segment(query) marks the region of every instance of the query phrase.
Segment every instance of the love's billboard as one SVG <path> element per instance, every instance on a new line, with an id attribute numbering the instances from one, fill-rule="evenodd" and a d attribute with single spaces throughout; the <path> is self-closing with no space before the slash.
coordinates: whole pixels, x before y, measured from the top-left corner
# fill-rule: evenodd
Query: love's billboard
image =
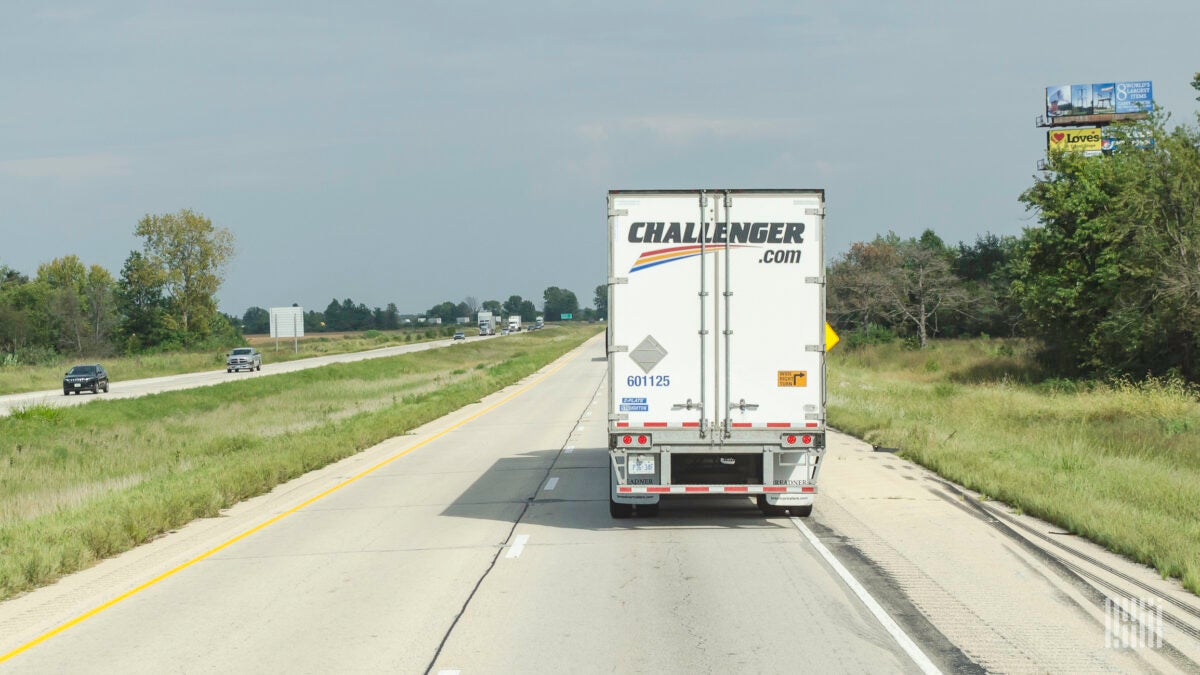
<path id="1" fill-rule="evenodd" d="M 1055 130 L 1047 132 L 1047 148 L 1053 152 L 1075 152 L 1100 154 L 1105 141 L 1100 127 L 1086 127 L 1088 128 Z"/>

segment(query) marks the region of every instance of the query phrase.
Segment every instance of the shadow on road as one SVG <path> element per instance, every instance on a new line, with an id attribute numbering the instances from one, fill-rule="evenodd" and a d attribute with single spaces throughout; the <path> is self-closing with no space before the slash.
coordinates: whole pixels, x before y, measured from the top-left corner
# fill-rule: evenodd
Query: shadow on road
<path id="1" fill-rule="evenodd" d="M 594 530 L 625 529 L 757 529 L 791 527 L 785 519 L 766 519 L 749 497 L 664 496 L 657 516 L 614 519 L 609 514 L 608 454 L 606 448 L 585 448 L 568 453 L 557 450 L 533 451 L 498 460 L 439 515 L 513 522 L 514 509 L 497 509 L 498 504 L 527 505 L 525 520 L 552 527 Z M 549 478 L 557 478 L 553 491 L 545 489 Z"/>

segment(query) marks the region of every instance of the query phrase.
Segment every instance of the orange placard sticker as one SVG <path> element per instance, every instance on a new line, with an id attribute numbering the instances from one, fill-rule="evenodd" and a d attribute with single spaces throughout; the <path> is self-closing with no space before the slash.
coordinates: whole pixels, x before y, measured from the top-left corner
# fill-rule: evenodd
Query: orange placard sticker
<path id="1" fill-rule="evenodd" d="M 807 371 L 778 371 L 777 387 L 807 387 Z"/>

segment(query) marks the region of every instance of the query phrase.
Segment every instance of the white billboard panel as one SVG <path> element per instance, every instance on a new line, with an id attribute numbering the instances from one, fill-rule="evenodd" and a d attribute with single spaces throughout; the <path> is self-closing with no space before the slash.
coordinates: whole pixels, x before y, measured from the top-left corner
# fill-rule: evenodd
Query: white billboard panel
<path id="1" fill-rule="evenodd" d="M 302 307 L 280 307 L 269 309 L 270 319 L 270 337 L 275 338 L 296 338 L 304 336 L 304 311 Z"/>

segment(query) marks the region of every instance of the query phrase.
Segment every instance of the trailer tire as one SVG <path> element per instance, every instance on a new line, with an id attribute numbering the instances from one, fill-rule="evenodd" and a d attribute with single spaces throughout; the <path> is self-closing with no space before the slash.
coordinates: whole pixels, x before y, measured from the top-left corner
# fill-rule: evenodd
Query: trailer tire
<path id="1" fill-rule="evenodd" d="M 637 506 L 637 513 L 639 517 L 657 517 L 659 514 L 659 503 L 653 504 L 642 504 Z"/>
<path id="2" fill-rule="evenodd" d="M 797 517 L 806 518 L 810 516 L 814 506 L 810 504 L 805 506 L 801 506 L 789 507 L 789 509 L 793 515 Z"/>
<path id="3" fill-rule="evenodd" d="M 772 505 L 767 502 L 766 495 L 761 494 L 757 496 L 757 506 L 765 517 L 781 517 L 787 514 L 785 508 Z"/>
<path id="4" fill-rule="evenodd" d="M 615 519 L 623 519 L 631 517 L 634 511 L 634 505 L 630 504 L 618 503 L 610 497 L 610 516 Z"/>

